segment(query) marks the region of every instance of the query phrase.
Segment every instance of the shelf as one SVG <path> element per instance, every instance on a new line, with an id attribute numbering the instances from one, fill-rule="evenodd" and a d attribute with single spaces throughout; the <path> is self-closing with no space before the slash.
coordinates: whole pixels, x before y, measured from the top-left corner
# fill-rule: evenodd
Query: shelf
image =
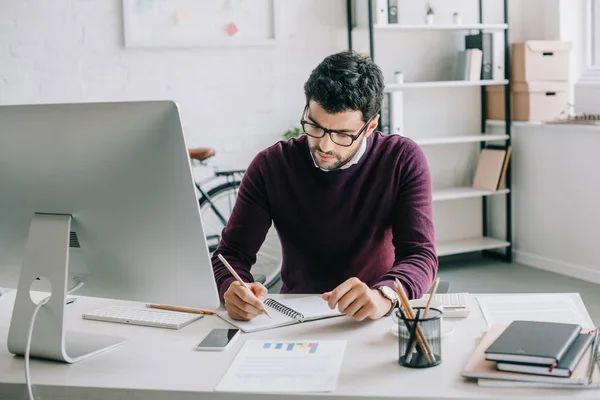
<path id="1" fill-rule="evenodd" d="M 391 83 L 385 84 L 385 91 L 388 92 L 396 90 L 415 88 L 432 88 L 455 87 L 474 87 L 479 86 L 500 85 L 504 85 L 508 84 L 508 80 L 485 80 L 463 81 L 455 80 L 457 81 L 441 81 L 419 82 Z"/>
<path id="2" fill-rule="evenodd" d="M 393 24 L 379 25 L 375 24 L 373 29 L 382 30 L 430 30 L 432 31 L 441 30 L 505 30 L 508 28 L 508 24 L 444 24 L 436 25 L 416 24 L 412 25 L 406 24 Z"/>
<path id="3" fill-rule="evenodd" d="M 492 249 L 503 248 L 510 246 L 510 242 L 486 237 L 481 237 L 479 238 L 475 238 L 452 241 L 437 243 L 437 256 L 444 256 Z"/>
<path id="4" fill-rule="evenodd" d="M 505 140 L 509 138 L 509 135 L 497 134 L 480 134 L 476 135 L 454 136 L 445 137 L 423 138 L 411 138 L 414 142 L 421 146 L 429 145 L 450 144 L 455 144 L 468 143 L 490 141 Z"/>
<path id="5" fill-rule="evenodd" d="M 501 189 L 493 191 L 474 189 L 470 187 L 457 187 L 453 188 L 439 189 L 433 191 L 433 201 L 441 201 L 463 199 L 480 197 L 506 194 L 511 191 L 508 189 Z"/>
<path id="6" fill-rule="evenodd" d="M 545 123 L 541 121 L 512 121 L 511 125 L 514 126 L 537 126 L 544 125 Z M 504 120 L 494 120 L 488 119 L 487 121 L 486 119 L 486 124 L 490 126 L 499 126 L 504 127 L 506 124 Z"/>

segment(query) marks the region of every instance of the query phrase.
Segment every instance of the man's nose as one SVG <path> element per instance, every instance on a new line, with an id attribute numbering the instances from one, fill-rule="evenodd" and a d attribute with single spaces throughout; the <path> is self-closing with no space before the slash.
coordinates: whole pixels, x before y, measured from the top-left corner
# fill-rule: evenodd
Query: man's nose
<path id="1" fill-rule="evenodd" d="M 320 140 L 319 146 L 322 151 L 327 153 L 331 151 L 335 148 L 335 144 L 332 142 L 331 137 L 329 133 L 326 133 Z"/>

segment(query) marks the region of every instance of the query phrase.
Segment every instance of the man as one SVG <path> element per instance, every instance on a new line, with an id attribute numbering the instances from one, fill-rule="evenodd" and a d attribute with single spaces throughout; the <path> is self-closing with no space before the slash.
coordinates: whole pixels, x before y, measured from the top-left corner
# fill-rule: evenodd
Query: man
<path id="1" fill-rule="evenodd" d="M 249 320 L 262 313 L 267 290 L 260 284 L 253 282 L 250 270 L 272 222 L 279 235 L 283 252 L 283 262 L 281 271 L 282 293 L 320 293 L 329 306 L 357 320 L 376 319 L 389 314 L 395 304 L 394 280 L 398 279 L 410 298 L 419 298 L 428 290 L 437 272 L 432 205 L 432 182 L 427 162 L 419 147 L 408 138 L 375 132 L 383 99 L 384 80 L 381 70 L 370 59 L 349 51 L 328 56 L 314 69 L 305 85 L 306 106 L 300 117 L 305 136 L 276 144 L 260 152 L 251 163 L 242 181 L 237 200 L 212 261 L 219 292 L 231 318 Z M 245 282 L 251 282 L 249 291 L 237 282 L 216 255 L 221 253 Z"/>

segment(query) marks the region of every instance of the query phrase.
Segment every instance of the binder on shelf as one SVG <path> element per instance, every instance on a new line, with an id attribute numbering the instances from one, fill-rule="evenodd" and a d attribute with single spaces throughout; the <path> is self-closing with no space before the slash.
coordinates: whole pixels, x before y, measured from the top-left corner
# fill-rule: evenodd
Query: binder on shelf
<path id="1" fill-rule="evenodd" d="M 504 32 L 493 32 L 492 35 L 492 80 L 504 80 L 505 78 L 504 59 L 505 61 L 505 43 Z"/>
<path id="2" fill-rule="evenodd" d="M 390 93 L 390 132 L 394 134 L 404 135 L 404 117 L 403 113 L 404 109 L 404 100 L 403 102 L 404 93 L 401 91 L 397 91 Z"/>
<path id="3" fill-rule="evenodd" d="M 512 148 L 511 147 L 491 146 L 491 145 L 481 150 L 478 161 L 472 186 L 475 189 L 482 190 L 495 191 L 501 189 L 504 184 L 504 182 Z"/>
<path id="4" fill-rule="evenodd" d="M 480 34 L 474 34 L 465 36 L 465 49 L 478 49 L 482 51 L 482 63 L 480 79 L 485 80 L 489 80 L 493 79 L 493 61 L 494 55 L 493 46 L 494 46 L 492 33 L 484 33 Z"/>
<path id="5" fill-rule="evenodd" d="M 376 3 L 375 8 L 376 6 L 375 14 L 376 16 L 375 21 L 376 19 L 376 24 L 380 26 L 383 25 L 387 25 L 389 16 L 388 9 L 388 0 L 377 0 Z"/>
<path id="6" fill-rule="evenodd" d="M 391 133 L 391 115 L 390 111 L 391 107 L 391 93 L 387 92 L 389 93 L 384 93 L 384 95 L 380 117 L 380 128 L 382 132 L 387 134 Z"/>
<path id="7" fill-rule="evenodd" d="M 456 80 L 467 81 L 480 81 L 481 73 L 483 54 L 481 49 L 467 49 L 458 53 L 458 61 L 456 75 Z"/>
<path id="8" fill-rule="evenodd" d="M 388 9 L 388 22 L 391 24 L 398 24 L 398 0 L 388 0 L 388 5 L 387 3 Z"/>

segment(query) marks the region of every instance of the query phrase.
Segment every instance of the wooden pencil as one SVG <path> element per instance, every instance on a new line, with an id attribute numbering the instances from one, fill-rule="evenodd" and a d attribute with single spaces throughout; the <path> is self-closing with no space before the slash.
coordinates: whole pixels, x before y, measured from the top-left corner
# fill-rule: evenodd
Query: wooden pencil
<path id="1" fill-rule="evenodd" d="M 225 266 L 239 283 L 245 287 L 248 291 L 254 295 L 251 289 L 250 288 L 241 278 L 229 263 L 221 254 L 218 254 L 218 258 L 222 261 Z M 272 318 L 270 314 L 267 310 L 263 303 L 263 309 L 262 311 L 270 318 Z"/>
<path id="2" fill-rule="evenodd" d="M 423 319 L 426 319 L 432 300 L 436 293 L 437 289 L 439 285 L 439 278 L 437 278 L 433 286 L 423 314 Z M 410 347 L 409 352 L 408 350 L 409 358 L 407 362 L 409 362 L 412 357 L 412 353 L 413 353 L 417 343 L 415 340 Z M 418 323 L 419 327 L 423 326 L 422 325 L 422 322 Z M 417 320 L 419 319 L 417 315 Z"/>

